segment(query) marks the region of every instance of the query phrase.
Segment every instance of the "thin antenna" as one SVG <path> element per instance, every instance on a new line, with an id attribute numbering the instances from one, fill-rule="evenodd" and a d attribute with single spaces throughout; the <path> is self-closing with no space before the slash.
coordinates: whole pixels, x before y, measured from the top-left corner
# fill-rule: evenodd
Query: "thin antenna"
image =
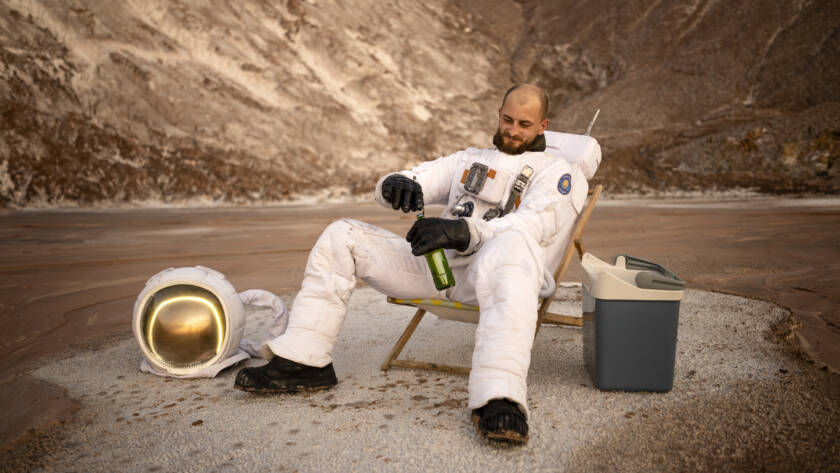
<path id="1" fill-rule="evenodd" d="M 587 136 L 589 136 L 592 128 L 600 112 L 600 109 L 597 109 L 595 114 L 588 127 L 585 134 Z"/>

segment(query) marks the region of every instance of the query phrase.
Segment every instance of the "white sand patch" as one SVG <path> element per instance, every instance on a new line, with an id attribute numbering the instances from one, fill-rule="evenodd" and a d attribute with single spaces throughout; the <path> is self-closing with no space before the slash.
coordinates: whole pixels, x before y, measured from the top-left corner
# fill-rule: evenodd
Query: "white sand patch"
<path id="1" fill-rule="evenodd" d="M 630 422 L 625 413 L 642 409 L 668 409 L 687 401 L 729 395 L 739 383 L 769 381 L 782 369 L 797 374 L 803 368 L 764 337 L 770 325 L 788 313 L 769 303 L 707 292 L 688 291 L 681 307 L 674 389 L 668 393 L 602 392 L 594 388 L 583 363 L 581 330 L 544 326 L 535 343 L 529 379 L 531 441 L 523 448 L 499 449 L 478 439 L 466 409 L 467 377 L 397 369 L 384 373 L 378 368 L 412 314 L 412 309 L 387 304 L 384 297 L 368 288 L 356 290 L 334 356 L 339 385 L 331 390 L 302 395 L 254 396 L 231 388 L 238 367 L 224 371 L 217 379 L 170 380 L 138 372 L 141 355 L 133 339 L 38 368 L 34 375 L 65 387 L 71 396 L 84 402 L 76 422 L 67 431 L 64 446 L 44 457 L 45 471 L 191 471 L 405 471 L 561 471 L 571 467 L 572 452 Z M 405 357 L 456 364 L 468 364 L 473 346 L 474 326 L 426 317 L 404 352 Z M 561 289 L 554 312 L 580 313 L 579 288 Z M 269 322 L 266 311 L 252 310 L 245 336 L 257 338 Z"/>

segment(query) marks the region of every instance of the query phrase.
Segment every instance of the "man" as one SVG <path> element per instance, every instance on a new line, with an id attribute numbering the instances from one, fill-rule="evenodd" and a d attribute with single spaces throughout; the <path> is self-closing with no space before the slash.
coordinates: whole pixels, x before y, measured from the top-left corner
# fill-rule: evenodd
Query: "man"
<path id="1" fill-rule="evenodd" d="M 507 90 L 499 112 L 499 125 L 493 140 L 495 148 L 464 150 L 399 173 L 387 174 L 377 183 L 376 200 L 382 204 L 405 212 L 422 210 L 425 204 L 445 204 L 443 218 L 418 219 L 405 238 L 362 222 L 345 219 L 332 223 L 322 234 L 310 253 L 301 290 L 294 301 L 286 333 L 268 342 L 265 349 L 269 364 L 239 371 L 234 387 L 251 392 L 290 392 L 331 387 L 337 383 L 331 355 L 346 311 L 346 306 L 357 276 L 384 294 L 399 298 L 445 298 L 481 306 L 469 381 L 469 405 L 479 433 L 488 438 L 523 444 L 528 440 L 526 379 L 537 318 L 537 298 L 550 295 L 555 288 L 551 272 L 558 264 L 570 230 L 587 194 L 587 182 L 565 161 L 544 154 L 548 99 L 543 89 L 526 83 Z M 438 248 L 445 248 L 457 285 L 436 291 L 423 254 Z M 519 195 L 512 191 L 517 180 L 528 185 Z"/>

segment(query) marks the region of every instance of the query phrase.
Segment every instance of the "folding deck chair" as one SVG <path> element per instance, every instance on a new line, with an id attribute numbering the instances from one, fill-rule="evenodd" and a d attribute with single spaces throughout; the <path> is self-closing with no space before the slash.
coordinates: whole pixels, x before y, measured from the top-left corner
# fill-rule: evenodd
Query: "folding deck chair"
<path id="1" fill-rule="evenodd" d="M 471 368 L 465 367 L 402 359 L 397 358 L 421 321 L 426 312 L 430 312 L 444 319 L 474 323 L 478 322 L 480 307 L 455 301 L 436 299 L 398 299 L 387 297 L 388 303 L 416 307 L 417 311 L 411 320 L 381 367 L 383 371 L 395 367 L 446 372 L 467 375 Z M 602 186 L 598 185 L 590 191 L 587 204 L 579 215 L 572 229 L 571 237 L 559 266 L 554 273 L 554 280 L 558 285 L 569 265 L 575 249 L 579 259 L 584 255 L 584 249 L 581 237 L 590 216 L 602 191 Z M 549 296 L 540 301 L 535 337 L 543 323 L 581 327 L 583 318 L 547 312 L 553 297 Z"/>

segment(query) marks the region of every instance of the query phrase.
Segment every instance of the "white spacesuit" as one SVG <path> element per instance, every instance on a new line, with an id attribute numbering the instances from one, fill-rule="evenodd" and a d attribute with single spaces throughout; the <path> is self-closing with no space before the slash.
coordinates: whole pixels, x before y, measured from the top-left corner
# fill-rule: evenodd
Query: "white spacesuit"
<path id="1" fill-rule="evenodd" d="M 322 367 L 330 363 L 350 294 L 358 277 L 380 292 L 398 298 L 445 298 L 481 306 L 480 318 L 477 329 L 469 383 L 469 408 L 479 408 L 492 399 L 507 398 L 517 403 L 527 416 L 526 379 L 536 324 L 538 296 L 549 296 L 555 288 L 551 273 L 559 263 L 575 220 L 585 201 L 588 185 L 580 167 L 543 152 L 528 152 L 518 155 L 505 154 L 495 149 L 467 149 L 399 173 L 421 184 L 425 204 L 444 204 L 443 218 L 466 218 L 470 232 L 469 246 L 465 251 L 445 250 L 457 284 L 443 291 L 435 289 L 425 258 L 412 255 L 410 245 L 404 237 L 359 221 L 344 219 L 333 223 L 324 231 L 310 253 L 301 290 L 294 301 L 288 327 L 284 334 L 268 342 L 265 348 L 275 355 L 306 365 Z M 489 218 L 506 206 L 516 179 L 527 165 L 534 170 L 528 184 L 509 213 L 501 217 Z M 465 181 L 475 162 L 487 166 L 483 188 L 472 193 L 465 190 Z M 376 201 L 390 208 L 381 193 L 382 182 L 389 176 L 382 176 L 376 187 Z M 586 146 L 597 148 L 597 161 L 601 151 L 590 137 L 578 137 L 587 139 Z M 456 206 L 463 210 L 461 217 L 454 217 L 450 211 Z"/>

